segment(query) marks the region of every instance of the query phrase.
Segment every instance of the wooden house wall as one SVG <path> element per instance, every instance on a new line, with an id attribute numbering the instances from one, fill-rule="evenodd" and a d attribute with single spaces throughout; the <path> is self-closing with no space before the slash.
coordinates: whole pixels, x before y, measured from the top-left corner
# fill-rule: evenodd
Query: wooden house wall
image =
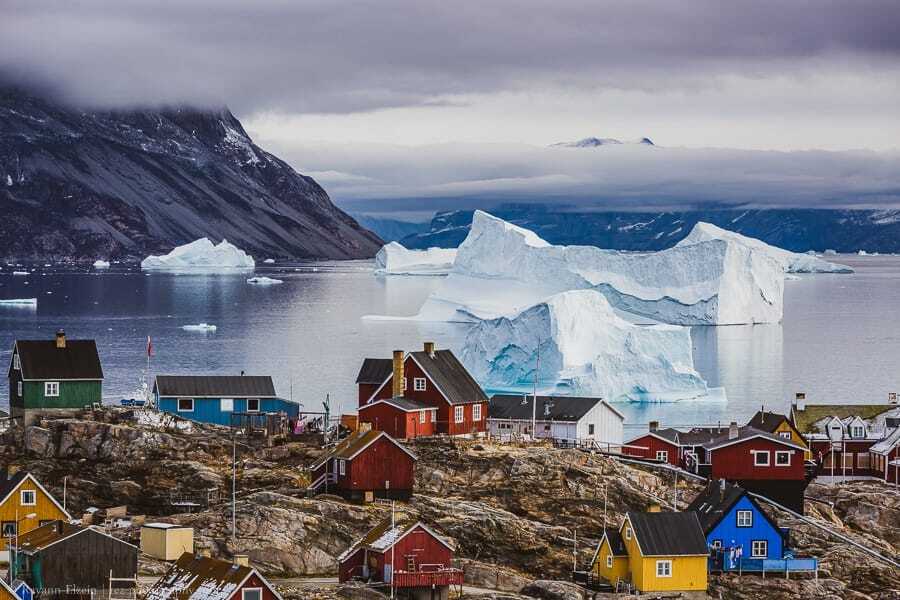
<path id="1" fill-rule="evenodd" d="M 161 411 L 171 413 L 189 419 L 201 422 L 218 424 L 227 426 L 231 424 L 231 416 L 233 412 L 247 412 L 247 398 L 230 398 L 233 402 L 233 411 L 222 411 L 221 406 L 221 398 L 194 398 L 194 411 L 178 411 L 178 397 L 161 396 L 158 400 L 158 404 Z M 285 412 L 289 418 L 297 418 L 299 411 L 299 407 L 296 403 L 277 398 L 260 398 L 260 413 L 273 412 Z"/>
<path id="2" fill-rule="evenodd" d="M 655 459 L 657 451 L 664 451 L 668 452 L 667 461 L 670 465 L 678 466 L 679 462 L 679 448 L 673 443 L 648 434 L 627 443 L 631 446 L 643 447 L 647 449 L 623 447 L 623 454 L 650 459 Z"/>
<path id="3" fill-rule="evenodd" d="M 73 585 L 78 587 L 100 589 L 108 588 L 111 569 L 114 577 L 134 577 L 137 571 L 138 549 L 95 531 L 90 530 L 66 539 L 48 547 L 36 554 L 41 564 L 42 588 L 64 588 L 68 585 Z"/>
<path id="4" fill-rule="evenodd" d="M 395 439 L 410 439 L 420 436 L 434 435 L 433 410 L 425 410 L 425 423 L 420 423 L 420 411 L 407 412 L 390 405 L 382 403 L 381 404 L 367 405 L 359 409 L 359 417 L 361 422 L 371 423 L 373 430 L 383 431 Z"/>
<path id="5" fill-rule="evenodd" d="M 724 478 L 732 481 L 753 479 L 768 480 L 801 480 L 805 479 L 804 458 L 804 451 L 788 447 L 766 438 L 752 438 L 735 443 L 731 445 L 711 450 L 712 478 Z M 754 466 L 754 451 L 769 451 L 769 466 Z M 775 466 L 775 451 L 785 451 L 790 452 L 790 466 Z"/>
<path id="6" fill-rule="evenodd" d="M 71 381 L 47 379 L 40 381 L 24 381 L 24 397 L 23 404 L 25 409 L 83 408 L 84 406 L 102 402 L 102 381 L 97 380 L 79 381 Z M 59 396 L 44 396 L 44 381 L 59 381 Z"/>
<path id="7" fill-rule="evenodd" d="M 440 542 L 423 528 L 419 526 L 409 533 L 394 546 L 393 563 L 390 562 L 390 555 L 385 556 L 388 564 L 393 564 L 396 571 L 406 571 L 412 562 L 413 570 L 418 571 L 422 565 L 441 565 L 445 567 L 451 566 L 453 555 L 449 548 Z"/>
<path id="8" fill-rule="evenodd" d="M 858 441 L 847 441 L 839 448 L 835 448 L 832 453 L 832 442 L 824 440 L 817 440 L 811 443 L 811 450 L 817 463 L 821 465 L 819 475 L 831 475 L 831 468 L 833 464 L 835 475 L 856 476 L 867 476 L 878 475 L 870 454 L 870 448 L 878 442 L 874 440 Z"/>
<path id="9" fill-rule="evenodd" d="M 362 568 L 364 564 L 365 556 L 365 551 L 361 548 L 343 561 L 339 563 L 339 567 L 338 578 L 341 583 L 349 581 L 352 577 L 362 577 L 363 573 Z"/>
<path id="10" fill-rule="evenodd" d="M 752 541 L 757 540 L 767 540 L 768 555 L 764 558 L 777 559 L 783 558 L 783 538 L 780 531 L 770 523 L 754 502 L 753 504 L 745 495 L 731 509 L 714 528 L 706 534 L 707 544 L 712 545 L 714 540 L 720 540 L 722 548 L 726 549 L 735 546 L 742 546 L 744 558 L 751 558 Z M 737 527 L 737 511 L 743 511 L 749 509 L 752 513 L 752 525 L 748 527 Z"/>
<path id="11" fill-rule="evenodd" d="M 243 590 L 253 588 L 261 588 L 262 592 L 262 600 L 277 600 L 276 596 L 263 582 L 259 575 L 254 572 L 241 587 L 236 590 L 228 600 L 242 600 L 243 595 L 242 594 Z"/>
<path id="12" fill-rule="evenodd" d="M 414 459 L 383 436 L 352 460 L 345 461 L 345 475 L 341 476 L 332 465 L 332 471 L 338 473 L 337 489 L 360 492 L 386 490 L 412 492 L 414 480 Z"/>
<path id="13" fill-rule="evenodd" d="M 596 554 L 592 569 L 593 574 L 604 579 L 613 585 L 620 580 L 626 580 L 628 575 L 629 560 L 627 556 L 613 556 L 612 567 L 607 567 L 607 559 L 611 553 L 611 549 L 608 540 L 604 538 L 602 543 Z"/>
<path id="14" fill-rule="evenodd" d="M 367 403 L 380 386 L 380 384 L 372 384 L 360 383 L 358 386 L 358 406 L 361 407 Z"/>
<path id="15" fill-rule="evenodd" d="M 24 519 L 19 521 L 19 533 L 24 534 L 40 526 L 41 522 L 53 520 L 67 520 L 66 516 L 60 508 L 56 506 L 49 496 L 40 491 L 39 487 L 30 480 L 26 479 L 12 492 L 6 502 L 0 505 L 0 521 L 6 523 L 15 521 L 17 513 L 20 520 L 27 514 L 35 513 L 36 517 L 32 519 Z M 30 490 L 35 491 L 36 505 L 21 505 L 21 490 Z M 0 538 L 0 552 L 7 549 L 7 538 Z"/>

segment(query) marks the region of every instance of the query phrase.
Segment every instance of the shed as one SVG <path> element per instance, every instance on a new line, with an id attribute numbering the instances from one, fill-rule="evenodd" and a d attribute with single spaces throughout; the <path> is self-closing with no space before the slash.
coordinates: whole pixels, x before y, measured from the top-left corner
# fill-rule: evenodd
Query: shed
<path id="1" fill-rule="evenodd" d="M 619 451 L 623 441 L 623 431 L 624 415 L 600 397 L 550 396 L 537 396 L 536 403 L 534 395 L 495 395 L 490 400 L 488 407 L 488 422 L 491 435 L 500 436 L 507 434 L 531 435 L 532 416 L 534 416 L 536 430 L 533 437 L 574 443 L 578 441 L 591 441 L 608 450 Z"/>
<path id="2" fill-rule="evenodd" d="M 150 556 L 164 560 L 176 560 L 186 552 L 194 553 L 193 528 L 173 524 L 156 522 L 144 524 L 141 529 L 140 537 L 141 551 Z"/>
<path id="3" fill-rule="evenodd" d="M 146 596 L 146 600 L 281 600 L 281 596 L 274 588 L 254 567 L 238 562 L 231 562 L 185 553 L 169 569 L 150 589 Z"/>
<path id="4" fill-rule="evenodd" d="M 270 376 L 233 375 L 158 375 L 152 389 L 159 409 L 191 420 L 228 426 L 232 424 L 234 415 L 274 414 L 282 413 L 293 420 L 299 416 L 299 403 L 277 397 L 273 380 Z"/>

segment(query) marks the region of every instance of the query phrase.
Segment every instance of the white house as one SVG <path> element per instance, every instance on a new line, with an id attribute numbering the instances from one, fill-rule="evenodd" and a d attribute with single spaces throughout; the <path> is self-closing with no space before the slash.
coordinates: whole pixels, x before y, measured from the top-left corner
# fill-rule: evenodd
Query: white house
<path id="1" fill-rule="evenodd" d="M 601 447 L 606 447 L 613 451 L 618 451 L 623 443 L 623 429 L 624 415 L 602 399 L 593 397 L 551 396 L 537 396 L 537 404 L 533 395 L 494 395 L 488 403 L 488 431 L 493 436 L 525 437 L 546 438 L 573 443 L 577 441 L 594 441 Z M 536 432 L 531 431 L 533 416 Z"/>

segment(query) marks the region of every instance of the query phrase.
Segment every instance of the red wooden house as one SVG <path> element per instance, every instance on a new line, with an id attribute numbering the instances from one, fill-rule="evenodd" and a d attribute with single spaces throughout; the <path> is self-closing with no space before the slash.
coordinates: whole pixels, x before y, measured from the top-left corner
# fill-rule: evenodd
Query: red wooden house
<path id="1" fill-rule="evenodd" d="M 450 585 L 463 585 L 463 571 L 452 567 L 453 548 L 423 523 L 404 519 L 393 524 L 389 518 L 371 530 L 338 558 L 340 583 L 358 579 L 370 582 L 380 582 L 393 586 L 398 597 L 421 597 L 423 592 L 438 591 L 437 597 L 446 598 Z"/>
<path id="2" fill-rule="evenodd" d="M 184 553 L 171 567 L 168 572 L 153 585 L 146 595 L 147 600 L 281 600 L 281 596 L 274 588 L 255 568 L 248 565 L 245 556 L 243 560 L 236 558 L 235 563 L 188 553 Z"/>
<path id="3" fill-rule="evenodd" d="M 651 421 L 650 430 L 645 434 L 626 442 L 622 450 L 622 454 L 648 459 L 653 459 L 676 466 L 680 465 L 679 431 L 673 428 L 659 429 L 657 421 Z"/>
<path id="4" fill-rule="evenodd" d="M 434 433 L 454 435 L 475 434 L 486 432 L 488 399 L 483 390 L 450 350 L 436 350 L 433 343 L 427 341 L 422 352 L 394 351 L 393 359 L 365 359 L 358 378 L 360 421 L 371 423 L 373 428 L 391 429 L 400 437 L 412 437 Z M 375 410 L 368 406 L 382 400 L 393 400 L 380 406 Z M 428 408 L 435 409 L 428 415 Z"/>
<path id="5" fill-rule="evenodd" d="M 412 495 L 416 457 L 401 444 L 383 431 L 370 430 L 355 432 L 343 440 L 316 461 L 312 467 L 312 483 L 307 490 L 316 493 L 325 492 L 338 494 L 348 499 L 370 501 L 375 498 L 407 499 Z"/>

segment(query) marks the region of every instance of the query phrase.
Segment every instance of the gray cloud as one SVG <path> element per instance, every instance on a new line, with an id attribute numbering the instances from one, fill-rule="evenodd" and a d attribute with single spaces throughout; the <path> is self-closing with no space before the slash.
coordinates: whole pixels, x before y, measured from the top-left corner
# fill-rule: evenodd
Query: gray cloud
<path id="1" fill-rule="evenodd" d="M 690 2 L 497 0 L 490 2 L 456 2 L 412 0 L 347 2 L 274 0 L 106 1 L 15 0 L 6 3 L 0 23 L 0 69 L 7 77 L 52 85 L 71 100 L 105 106 L 170 103 L 228 104 L 244 115 L 263 110 L 342 113 L 391 107 L 441 104 L 454 95 L 548 88 L 671 90 L 714 86 L 717 76 L 764 78 L 835 70 L 870 71 L 876 76 L 895 76 L 900 45 L 895 26 L 900 20 L 900 3 L 893 1 L 746 1 L 694 0 Z"/>

